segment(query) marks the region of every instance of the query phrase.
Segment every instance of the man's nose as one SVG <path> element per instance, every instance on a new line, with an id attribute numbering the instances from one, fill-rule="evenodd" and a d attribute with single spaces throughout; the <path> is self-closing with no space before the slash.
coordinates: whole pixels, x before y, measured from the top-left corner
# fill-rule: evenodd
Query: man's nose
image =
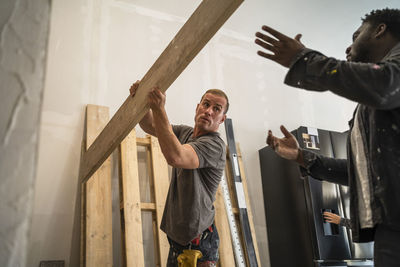
<path id="1" fill-rule="evenodd" d="M 211 115 L 213 110 L 211 106 L 207 108 L 205 112 L 207 115 Z"/>

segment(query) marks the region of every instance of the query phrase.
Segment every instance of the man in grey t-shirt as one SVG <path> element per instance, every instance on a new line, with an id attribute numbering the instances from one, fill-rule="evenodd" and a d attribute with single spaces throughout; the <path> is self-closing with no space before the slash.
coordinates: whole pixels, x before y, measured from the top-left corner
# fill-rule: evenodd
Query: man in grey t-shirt
<path id="1" fill-rule="evenodd" d="M 171 246 L 167 266 L 177 266 L 177 258 L 184 249 L 193 249 L 200 250 L 203 256 L 198 260 L 198 266 L 215 266 L 218 259 L 219 238 L 214 224 L 213 224 L 215 212 L 213 204 L 218 186 L 222 176 L 225 165 L 226 151 L 225 144 L 218 132 L 219 125 L 224 122 L 229 106 L 228 98 L 223 91 L 216 89 L 210 89 L 202 97 L 196 108 L 194 128 L 183 125 L 170 125 L 165 108 L 165 95 L 156 87 L 148 94 L 148 102 L 150 109 L 140 122 L 140 126 L 145 132 L 157 137 L 163 154 L 169 164 L 173 167 L 171 181 L 161 224 L 161 228 L 167 235 Z M 139 85 L 139 80 L 130 89 L 131 95 L 134 96 Z"/>

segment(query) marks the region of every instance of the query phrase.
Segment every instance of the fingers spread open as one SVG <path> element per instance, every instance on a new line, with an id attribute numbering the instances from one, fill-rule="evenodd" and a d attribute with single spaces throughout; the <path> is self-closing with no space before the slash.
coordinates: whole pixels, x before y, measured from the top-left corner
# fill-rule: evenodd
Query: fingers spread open
<path id="1" fill-rule="evenodd" d="M 259 32 L 256 32 L 256 37 L 258 37 L 258 38 L 263 40 L 264 41 L 273 45 L 277 45 L 279 42 L 279 40 L 274 39 L 269 36 Z"/>
<path id="2" fill-rule="evenodd" d="M 257 54 L 268 59 L 275 60 L 276 58 L 277 57 L 273 54 L 269 54 L 262 51 L 257 51 Z"/>
<path id="3" fill-rule="evenodd" d="M 268 26 L 264 25 L 263 27 L 262 25 L 262 29 L 267 32 L 274 36 L 275 37 L 279 40 L 284 40 L 289 39 L 289 37 L 272 28 Z"/>
<path id="4" fill-rule="evenodd" d="M 278 52 L 277 51 L 276 47 L 263 41 L 259 39 L 257 39 L 256 38 L 255 43 L 264 48 L 274 53 Z"/>

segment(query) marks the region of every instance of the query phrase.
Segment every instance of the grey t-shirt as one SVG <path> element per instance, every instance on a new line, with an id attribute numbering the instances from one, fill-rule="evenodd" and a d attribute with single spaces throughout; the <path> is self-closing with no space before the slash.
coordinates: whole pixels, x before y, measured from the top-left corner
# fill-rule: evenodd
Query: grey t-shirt
<path id="1" fill-rule="evenodd" d="M 193 139 L 193 128 L 185 125 L 172 125 L 173 131 L 181 143 L 191 145 L 197 154 L 199 161 L 199 168 L 195 169 L 191 169 L 173 168 L 169 190 L 160 227 L 171 239 L 182 245 L 186 245 L 206 229 L 213 223 L 215 212 L 213 204 L 215 200 L 216 192 L 225 167 L 226 151 L 225 144 L 218 132 L 209 133 Z"/>

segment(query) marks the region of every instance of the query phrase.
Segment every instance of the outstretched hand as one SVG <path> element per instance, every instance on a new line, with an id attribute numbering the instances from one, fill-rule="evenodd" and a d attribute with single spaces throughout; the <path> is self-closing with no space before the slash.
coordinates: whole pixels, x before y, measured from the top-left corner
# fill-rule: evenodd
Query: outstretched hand
<path id="1" fill-rule="evenodd" d="M 277 138 L 277 137 L 273 135 L 271 130 L 268 131 L 268 134 L 266 142 L 269 146 L 271 146 L 278 155 L 286 159 L 295 161 L 298 159 L 299 153 L 299 145 L 295 137 L 282 125 L 280 128 L 285 137 L 281 138 Z"/>
<path id="2" fill-rule="evenodd" d="M 256 32 L 256 36 L 255 43 L 266 49 L 274 54 L 266 53 L 263 51 L 258 51 L 257 54 L 261 56 L 274 61 L 284 66 L 285 67 L 289 67 L 291 63 L 299 52 L 306 47 L 301 43 L 300 39 L 302 35 L 301 34 L 297 34 L 294 39 L 291 38 L 269 27 L 264 25 L 261 30 L 263 30 L 271 35 L 276 38 L 273 38 L 266 34 L 260 32 Z"/>

